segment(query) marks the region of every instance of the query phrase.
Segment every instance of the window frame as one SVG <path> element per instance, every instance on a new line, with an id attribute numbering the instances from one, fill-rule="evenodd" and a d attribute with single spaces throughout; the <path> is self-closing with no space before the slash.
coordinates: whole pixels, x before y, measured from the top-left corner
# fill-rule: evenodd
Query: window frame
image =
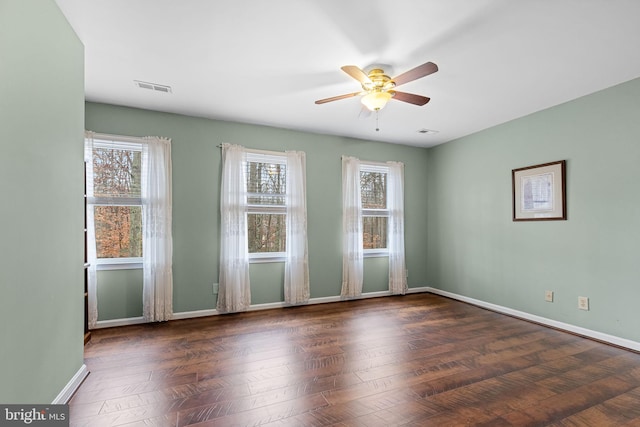
<path id="1" fill-rule="evenodd" d="M 288 173 L 287 162 L 287 158 L 284 153 L 259 150 L 246 149 L 245 154 L 245 161 L 243 167 L 245 171 L 248 169 L 248 163 L 259 163 L 278 164 L 283 165 L 287 168 L 285 173 Z M 286 223 L 287 205 L 287 195 L 286 190 L 284 196 L 285 201 L 283 205 L 262 205 L 250 204 L 248 199 L 250 194 L 247 189 L 247 210 L 245 214 L 247 221 L 247 245 L 249 240 L 248 229 L 248 218 L 249 214 L 272 214 L 283 215 Z M 282 262 L 286 261 L 286 250 L 281 252 L 248 252 L 250 263 L 261 263 Z M 246 177 L 247 181 L 248 188 L 248 177 Z M 286 238 L 286 229 L 285 231 L 285 240 Z"/>
<path id="2" fill-rule="evenodd" d="M 143 145 L 145 144 L 142 138 L 128 137 L 119 137 L 111 139 L 102 137 L 95 135 L 93 143 L 93 148 L 108 149 L 116 149 L 134 151 L 140 152 L 142 157 L 141 162 L 145 162 Z M 98 258 L 96 253 L 96 270 L 115 270 L 138 269 L 143 268 L 143 257 Z M 97 197 L 94 195 L 88 198 L 87 205 L 87 209 L 93 209 L 98 206 L 138 206 L 143 210 L 142 193 L 139 197 Z M 94 222 L 94 237 L 96 233 Z M 94 178 L 92 175 L 91 179 L 93 183 Z"/>
<path id="3" fill-rule="evenodd" d="M 387 247 L 383 248 L 365 249 L 363 244 L 363 258 L 382 257 L 388 256 L 389 252 L 388 245 L 388 220 L 390 213 L 388 208 L 382 209 L 364 208 L 361 200 L 361 211 L 363 222 L 365 217 L 382 217 L 387 218 Z M 386 195 L 387 205 L 388 207 L 389 192 L 388 180 L 389 166 L 383 163 L 360 161 L 360 173 L 365 172 L 383 173 L 386 174 L 387 185 L 386 186 Z M 360 191 L 362 191 L 362 187 L 360 184 Z"/>

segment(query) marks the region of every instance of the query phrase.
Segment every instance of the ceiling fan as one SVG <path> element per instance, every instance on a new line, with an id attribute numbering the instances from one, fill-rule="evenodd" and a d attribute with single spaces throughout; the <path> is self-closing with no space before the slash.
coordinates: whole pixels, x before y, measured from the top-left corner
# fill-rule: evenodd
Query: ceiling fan
<path id="1" fill-rule="evenodd" d="M 429 102 L 430 98 L 419 95 L 393 90 L 398 86 L 426 76 L 439 70 L 437 65 L 431 62 L 428 62 L 390 79 L 381 68 L 374 68 L 367 74 L 357 66 L 351 65 L 347 65 L 340 68 L 353 78 L 361 83 L 362 91 L 332 97 L 315 101 L 315 104 L 321 104 L 357 96 L 362 96 L 361 102 L 371 111 L 378 111 L 384 107 L 389 100 L 394 99 L 416 105 L 421 106 Z"/>

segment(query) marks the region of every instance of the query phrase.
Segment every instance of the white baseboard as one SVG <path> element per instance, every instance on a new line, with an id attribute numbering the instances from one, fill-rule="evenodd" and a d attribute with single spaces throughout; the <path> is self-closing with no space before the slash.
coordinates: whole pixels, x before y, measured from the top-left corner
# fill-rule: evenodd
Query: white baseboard
<path id="1" fill-rule="evenodd" d="M 216 309 L 205 309 L 203 310 L 191 311 L 187 312 L 183 312 L 173 313 L 172 320 L 177 320 L 193 318 L 201 317 L 205 317 L 212 316 L 220 314 Z"/>
<path id="2" fill-rule="evenodd" d="M 619 337 L 554 320 L 535 315 L 506 307 L 445 291 L 436 288 L 426 287 L 425 291 L 471 304 L 497 312 L 537 323 L 597 340 L 636 351 L 640 351 L 640 343 L 638 342 Z"/>
<path id="3" fill-rule="evenodd" d="M 416 287 L 414 288 L 408 288 L 407 293 L 408 294 L 419 293 L 423 293 L 430 292 L 431 288 L 429 287 Z"/>
<path id="4" fill-rule="evenodd" d="M 109 320 L 97 321 L 96 325 L 93 329 L 109 328 L 112 327 L 123 326 L 139 324 L 146 323 L 143 317 L 136 317 L 132 318 L 126 318 Z"/>
<path id="5" fill-rule="evenodd" d="M 80 368 L 63 389 L 53 401 L 52 404 L 64 404 L 68 403 L 75 392 L 77 390 L 89 373 L 87 366 L 84 363 Z"/>
<path id="6" fill-rule="evenodd" d="M 387 296 L 392 295 L 390 291 L 378 291 L 365 293 L 357 297 L 349 298 L 344 298 L 340 296 L 334 296 L 311 298 L 307 303 L 299 305 L 309 305 L 344 301 L 349 300 L 363 299 Z M 173 320 L 212 316 L 222 314 L 215 309 L 206 309 L 204 310 L 174 313 L 172 319 Z M 273 303 L 268 303 L 251 305 L 247 311 L 253 311 L 277 308 L 289 307 L 290 305 L 283 302 L 275 302 Z M 430 288 L 426 287 L 419 287 L 417 288 L 409 288 L 407 293 L 419 293 L 428 292 Z"/>

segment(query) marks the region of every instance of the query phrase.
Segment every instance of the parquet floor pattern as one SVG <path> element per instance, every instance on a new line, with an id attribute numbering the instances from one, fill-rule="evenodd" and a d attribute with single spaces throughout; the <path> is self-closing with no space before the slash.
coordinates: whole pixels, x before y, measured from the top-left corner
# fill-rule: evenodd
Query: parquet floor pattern
<path id="1" fill-rule="evenodd" d="M 70 402 L 71 426 L 103 427 L 107 426 L 361 426 L 640 426 L 640 354 L 621 349 L 427 293 L 250 312 L 93 331 L 91 342 L 85 347 L 86 363 L 91 373 Z"/>

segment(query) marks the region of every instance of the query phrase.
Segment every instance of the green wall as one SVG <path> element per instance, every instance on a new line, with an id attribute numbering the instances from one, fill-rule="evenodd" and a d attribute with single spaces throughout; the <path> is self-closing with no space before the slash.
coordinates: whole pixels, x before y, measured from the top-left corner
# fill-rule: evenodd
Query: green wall
<path id="1" fill-rule="evenodd" d="M 0 193 L 4 199 L 0 206 L 0 281 L 2 288 L 0 304 L 0 403 L 51 403 L 83 365 L 83 234 L 83 172 L 84 86 L 84 48 L 53 0 L 0 0 Z"/>
<path id="2" fill-rule="evenodd" d="M 426 207 L 427 149 L 300 132 L 269 127 L 212 120 L 88 102 L 86 106 L 86 129 L 98 132 L 133 136 L 158 135 L 172 138 L 173 169 L 174 313 L 216 308 L 216 299 L 211 285 L 218 282 L 219 236 L 220 222 L 219 212 L 221 161 L 221 151 L 218 145 L 224 142 L 239 144 L 252 148 L 278 151 L 291 150 L 306 151 L 307 158 L 308 230 L 311 298 L 340 295 L 342 262 L 341 253 L 341 155 L 353 155 L 365 160 L 380 161 L 394 160 L 405 162 L 406 248 L 410 287 L 420 287 L 426 284 Z M 283 301 L 283 263 L 251 264 L 252 305 Z M 364 291 L 369 292 L 388 289 L 388 258 L 366 259 Z M 111 291 L 117 294 L 106 297 L 115 304 L 125 304 L 126 296 L 119 287 L 111 285 L 121 279 L 111 277 L 114 272 L 103 271 L 98 281 L 99 297 Z M 109 316 L 99 313 L 99 320 L 108 320 L 125 312 L 120 308 L 104 307 Z"/>
<path id="3" fill-rule="evenodd" d="M 428 179 L 428 285 L 442 290 L 600 332 L 640 342 L 640 312 L 637 307 L 640 296 L 640 206 L 638 187 L 640 180 L 640 101 L 640 78 L 608 89 L 430 149 L 427 163 Z M 512 222 L 511 169 L 563 159 L 567 160 L 567 221 Z M 577 296 L 589 297 L 590 311 L 577 310 Z M 544 290 L 555 291 L 555 301 L 551 304 L 544 301 Z"/>
<path id="4" fill-rule="evenodd" d="M 99 283 L 97 295 L 99 321 L 103 320 L 133 318 L 143 316 L 143 302 L 142 298 L 143 284 L 143 273 L 142 269 L 123 269 L 121 270 L 102 270 L 97 272 L 97 282 Z"/>

